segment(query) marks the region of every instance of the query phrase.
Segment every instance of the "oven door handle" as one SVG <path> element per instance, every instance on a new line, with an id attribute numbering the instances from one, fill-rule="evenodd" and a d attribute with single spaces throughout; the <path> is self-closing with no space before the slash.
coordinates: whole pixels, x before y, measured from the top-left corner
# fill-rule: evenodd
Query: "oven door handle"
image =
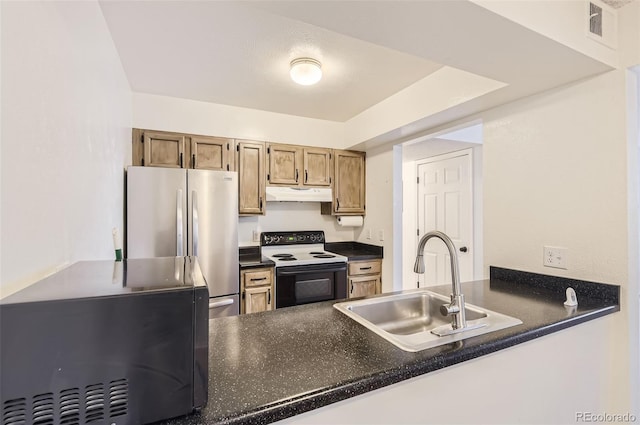
<path id="1" fill-rule="evenodd" d="M 295 266 L 277 269 L 276 276 L 289 276 L 299 274 L 321 272 L 333 272 L 346 271 L 346 263 L 341 263 L 341 265 L 335 266 Z"/>

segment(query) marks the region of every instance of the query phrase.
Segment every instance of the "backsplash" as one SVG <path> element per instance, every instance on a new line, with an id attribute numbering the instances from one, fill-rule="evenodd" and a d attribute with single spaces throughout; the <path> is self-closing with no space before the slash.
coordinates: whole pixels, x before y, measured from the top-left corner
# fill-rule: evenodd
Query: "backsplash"
<path id="1" fill-rule="evenodd" d="M 326 240 L 330 242 L 347 241 L 354 241 L 354 228 L 346 228 L 338 226 L 335 216 L 321 215 L 320 210 L 320 203 L 314 202 L 305 203 L 299 202 L 267 202 L 266 216 L 239 217 L 238 235 L 240 247 L 260 244 L 252 239 L 254 229 L 259 232 L 274 231 L 287 231 L 320 230 L 324 231 Z"/>

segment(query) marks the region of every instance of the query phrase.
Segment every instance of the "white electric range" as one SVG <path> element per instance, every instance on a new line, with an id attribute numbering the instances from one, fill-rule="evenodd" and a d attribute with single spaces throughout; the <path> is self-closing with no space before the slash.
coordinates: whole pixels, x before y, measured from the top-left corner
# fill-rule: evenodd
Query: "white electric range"
<path id="1" fill-rule="evenodd" d="M 346 298 L 347 262 L 347 257 L 324 250 L 325 235 L 323 231 L 302 231 L 298 232 L 262 232 L 261 237 L 261 251 L 262 255 L 273 261 L 276 269 L 275 288 L 275 294 L 276 308 L 285 307 L 322 301 Z"/>

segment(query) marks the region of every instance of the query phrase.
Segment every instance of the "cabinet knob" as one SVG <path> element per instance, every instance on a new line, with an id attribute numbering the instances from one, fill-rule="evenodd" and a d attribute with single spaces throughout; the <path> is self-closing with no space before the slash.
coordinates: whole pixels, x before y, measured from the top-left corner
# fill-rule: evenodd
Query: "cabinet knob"
<path id="1" fill-rule="evenodd" d="M 466 253 L 468 250 L 469 249 L 465 246 L 466 247 L 462 247 L 458 250 L 460 250 L 460 252 Z"/>

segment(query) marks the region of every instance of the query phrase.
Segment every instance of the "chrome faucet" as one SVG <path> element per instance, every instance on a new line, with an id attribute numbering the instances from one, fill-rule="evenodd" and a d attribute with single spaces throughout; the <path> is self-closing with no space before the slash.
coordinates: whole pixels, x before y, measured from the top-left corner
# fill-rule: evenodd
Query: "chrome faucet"
<path id="1" fill-rule="evenodd" d="M 450 256 L 452 283 L 452 293 L 450 297 L 451 303 L 440 306 L 440 312 L 445 316 L 452 316 L 452 320 L 451 327 L 447 326 L 434 329 L 432 332 L 442 336 L 460 332 L 478 326 L 468 326 L 465 317 L 465 307 L 464 296 L 461 291 L 459 273 L 458 261 L 455 247 L 451 239 L 445 233 L 438 231 L 432 231 L 425 234 L 420 240 L 417 249 L 417 255 L 414 267 L 414 272 L 423 274 L 425 270 L 423 255 L 424 248 L 428 240 L 434 237 L 443 241 L 447 247 Z"/>

